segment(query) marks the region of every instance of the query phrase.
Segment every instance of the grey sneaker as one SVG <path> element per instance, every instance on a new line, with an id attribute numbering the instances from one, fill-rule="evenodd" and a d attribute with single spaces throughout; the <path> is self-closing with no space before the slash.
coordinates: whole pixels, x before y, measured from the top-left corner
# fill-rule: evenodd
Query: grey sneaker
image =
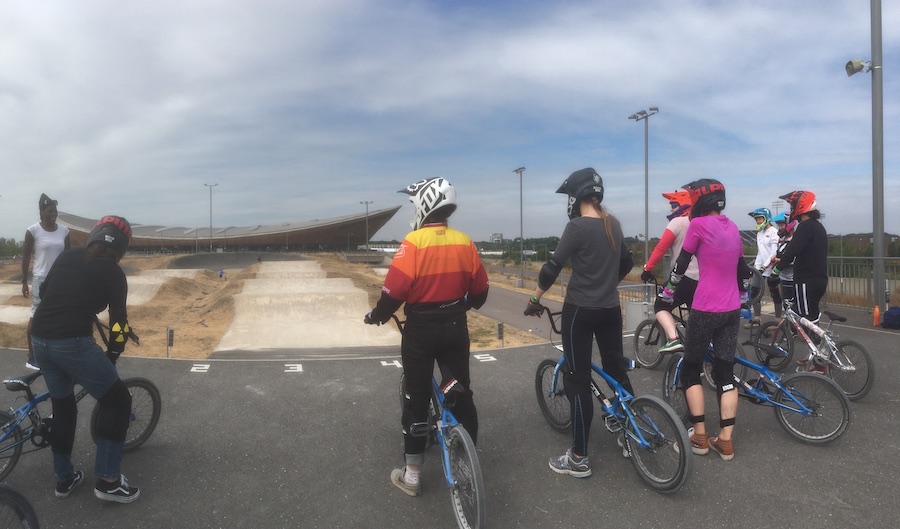
<path id="1" fill-rule="evenodd" d="M 128 482 L 124 475 L 120 475 L 120 479 L 115 482 L 108 482 L 98 478 L 94 492 L 95 496 L 100 499 L 120 503 L 131 503 L 139 497 L 140 492 L 137 487 L 129 486 Z"/>
<path id="2" fill-rule="evenodd" d="M 549 459 L 549 467 L 555 472 L 562 474 L 566 474 L 581 478 L 586 478 L 592 475 L 588 456 L 577 458 L 574 456 L 570 448 L 564 455 Z"/>
<path id="3" fill-rule="evenodd" d="M 72 478 L 66 481 L 57 483 L 55 494 L 57 498 L 64 498 L 68 496 L 74 488 L 83 482 L 84 478 L 84 473 L 80 470 L 76 470 Z"/>
<path id="4" fill-rule="evenodd" d="M 625 442 L 625 435 L 623 434 L 617 437 L 617 444 L 622 450 L 622 455 L 626 458 L 630 458 L 631 454 L 629 449 Z"/>
<path id="5" fill-rule="evenodd" d="M 408 484 L 405 480 L 405 467 L 403 468 L 392 470 L 390 477 L 391 483 L 407 494 L 414 497 L 419 495 L 421 488 L 421 482 L 414 485 Z"/>
<path id="6" fill-rule="evenodd" d="M 661 347 L 659 349 L 659 353 L 667 353 L 680 351 L 684 351 L 684 346 L 682 341 L 680 337 L 676 337 L 674 340 L 668 341 Z"/>

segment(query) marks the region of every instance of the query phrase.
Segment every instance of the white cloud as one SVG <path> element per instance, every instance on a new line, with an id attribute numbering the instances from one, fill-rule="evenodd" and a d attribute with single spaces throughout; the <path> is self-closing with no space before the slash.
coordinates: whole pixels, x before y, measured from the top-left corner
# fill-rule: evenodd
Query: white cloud
<path id="1" fill-rule="evenodd" d="M 374 200 L 377 208 L 408 203 L 394 191 L 423 176 L 444 175 L 459 187 L 461 205 L 453 223 L 481 240 L 492 232 L 519 235 L 517 166 L 525 165 L 525 236 L 558 235 L 564 223 L 563 198 L 553 193 L 566 174 L 585 166 L 595 166 L 607 183 L 606 204 L 622 221 L 626 234 L 643 232 L 643 125 L 626 118 L 641 108 L 660 106 L 660 113 L 650 119 L 650 234 L 657 235 L 664 226 L 665 205 L 658 194 L 702 176 L 717 177 L 729 188 L 729 214 L 741 224 L 745 213 L 798 186 L 817 192 L 831 232 L 871 231 L 871 77 L 864 74 L 847 79 L 842 66 L 850 58 L 870 58 L 868 8 L 847 0 L 742 3 L 703 1 L 520 3 L 462 3 L 342 0 L 326 2 L 161 1 L 149 4 L 11 1 L 0 5 L 0 170 L 0 236 L 18 238 L 38 216 L 34 202 L 43 191 L 60 201 L 60 209 L 88 217 L 116 211 L 139 223 L 199 226 L 208 223 L 208 190 L 201 184 L 214 182 L 215 224 L 224 226 L 309 220 L 359 212 L 359 200 Z M 884 70 L 885 130 L 885 196 L 896 196 L 900 79 L 889 67 Z M 900 50 L 900 7 L 883 7 L 884 51 L 888 66 Z M 408 205 L 376 237 L 402 238 L 411 214 Z M 900 233 L 900 214 L 887 208 L 886 231 Z"/>

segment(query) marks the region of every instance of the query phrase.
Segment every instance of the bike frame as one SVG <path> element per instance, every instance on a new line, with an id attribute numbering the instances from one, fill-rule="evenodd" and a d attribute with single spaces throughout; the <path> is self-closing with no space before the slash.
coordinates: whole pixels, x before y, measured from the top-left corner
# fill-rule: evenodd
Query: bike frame
<path id="1" fill-rule="evenodd" d="M 610 386 L 615 394 L 612 400 L 608 399 L 592 377 L 590 383 L 591 392 L 600 403 L 604 414 L 604 420 L 607 424 L 607 428 L 613 431 L 609 425 L 610 417 L 622 422 L 634 424 L 635 420 L 631 410 L 626 404 L 635 398 L 614 379 L 593 362 L 591 362 L 591 370 L 602 377 Z M 552 388 L 552 393 L 557 393 L 557 382 L 562 374 L 561 371 L 567 363 L 565 355 L 561 356 L 554 369 Z M 626 434 L 636 442 L 643 449 L 651 446 L 641 433 L 640 428 L 632 428 L 636 434 L 624 428 Z M 556 349 L 561 350 L 561 345 L 555 345 Z"/>
<path id="2" fill-rule="evenodd" d="M 829 321 L 828 326 L 824 329 L 818 325 L 801 316 L 789 306 L 785 306 L 783 313 L 783 317 L 777 328 L 782 328 L 786 321 L 792 333 L 799 334 L 807 345 L 811 356 L 820 357 L 839 370 L 845 372 L 855 372 L 855 366 L 844 364 L 841 355 L 827 354 L 823 353 L 812 341 L 809 335 L 803 327 L 807 327 L 820 336 L 825 343 L 829 351 L 833 353 L 837 348 L 836 343 L 830 331 L 831 321 Z M 779 349 L 783 350 L 780 346 L 772 344 Z"/>
<path id="3" fill-rule="evenodd" d="M 24 447 L 25 443 L 32 440 L 35 434 L 40 431 L 40 427 L 42 422 L 42 418 L 38 409 L 38 405 L 50 399 L 50 393 L 48 391 L 35 395 L 28 386 L 26 389 L 26 402 L 17 408 L 10 408 L 10 413 L 14 418 L 0 434 L 0 443 L 6 441 L 22 424 L 26 419 L 30 419 L 31 424 L 26 428 L 22 428 L 22 439 L 18 442 L 7 446 L 0 450 L 0 454 L 16 447 L 20 445 Z M 76 403 L 80 401 L 87 394 L 87 390 L 83 388 L 75 396 Z M 29 452 L 45 448 L 42 446 L 37 446 L 32 450 L 27 450 Z"/>
<path id="4" fill-rule="evenodd" d="M 734 381 L 746 391 L 749 395 L 761 401 L 767 402 L 773 406 L 789 410 L 807 416 L 814 412 L 795 397 L 792 391 L 784 387 L 781 383 L 782 377 L 765 366 L 736 356 L 734 361 L 756 372 L 760 375 L 755 387 L 734 374 Z M 794 407 L 772 400 L 774 393 L 762 390 L 766 380 L 784 393 L 797 407 Z M 683 361 L 682 357 L 676 370 L 675 380 L 679 379 Z M 707 351 L 704 355 L 704 361 L 711 362 L 712 359 Z"/>
<path id="5" fill-rule="evenodd" d="M 437 436 L 442 454 L 442 461 L 445 481 L 453 487 L 455 484 L 452 476 L 450 458 L 450 452 L 448 448 L 446 439 L 449 435 L 450 430 L 460 424 L 451 411 L 444 407 L 444 399 L 439 389 L 438 381 L 432 376 L 432 386 L 433 394 L 440 408 L 440 418 L 436 425 Z"/>

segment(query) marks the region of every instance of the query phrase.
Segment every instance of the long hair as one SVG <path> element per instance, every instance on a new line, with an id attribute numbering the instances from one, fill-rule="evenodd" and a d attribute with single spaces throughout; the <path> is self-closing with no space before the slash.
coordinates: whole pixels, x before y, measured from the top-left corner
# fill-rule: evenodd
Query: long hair
<path id="1" fill-rule="evenodd" d="M 589 197 L 591 205 L 601 218 L 605 220 L 605 231 L 611 247 L 616 248 L 613 232 L 613 227 L 620 225 L 617 219 L 606 211 L 601 204 L 598 195 L 590 195 Z"/>

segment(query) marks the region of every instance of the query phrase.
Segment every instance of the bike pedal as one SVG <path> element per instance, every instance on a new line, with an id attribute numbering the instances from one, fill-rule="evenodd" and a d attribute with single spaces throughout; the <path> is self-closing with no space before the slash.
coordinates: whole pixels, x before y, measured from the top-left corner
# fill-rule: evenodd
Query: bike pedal
<path id="1" fill-rule="evenodd" d="M 427 437 L 429 433 L 430 428 L 428 422 L 421 422 L 419 423 L 412 423 L 408 430 L 409 435 L 416 437 Z"/>
<path id="2" fill-rule="evenodd" d="M 605 415 L 603 418 L 605 426 L 609 432 L 613 433 L 617 433 L 623 429 L 621 422 L 615 416 L 611 415 Z"/>

